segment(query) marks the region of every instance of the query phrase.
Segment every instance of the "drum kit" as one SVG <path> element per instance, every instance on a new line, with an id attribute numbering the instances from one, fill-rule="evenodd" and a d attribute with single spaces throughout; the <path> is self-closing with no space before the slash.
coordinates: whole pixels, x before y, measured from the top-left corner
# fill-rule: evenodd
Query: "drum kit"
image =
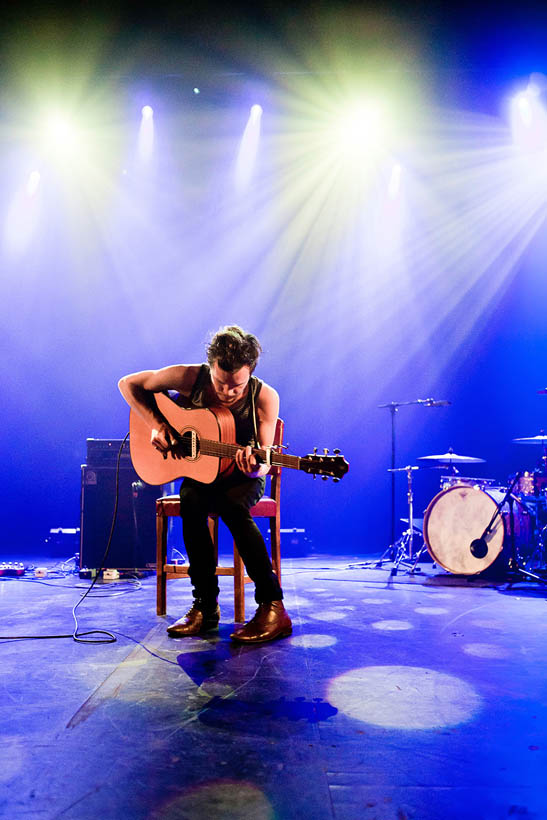
<path id="1" fill-rule="evenodd" d="M 512 439 L 515 444 L 542 446 L 542 455 L 533 471 L 522 471 L 510 476 L 504 485 L 493 479 L 462 476 L 459 471 L 460 467 L 485 462 L 482 458 L 457 454 L 451 449 L 444 453 L 418 457 L 419 466 L 391 467 L 392 483 L 396 473 L 407 473 L 408 518 L 402 520 L 409 525 L 399 539 L 393 543 L 377 562 L 370 562 L 368 566 L 380 567 L 384 562 L 392 563 L 392 576 L 402 566 L 412 573 L 419 572 L 418 564 L 426 549 L 435 564 L 454 574 L 473 575 L 495 569 L 507 579 L 524 578 L 545 582 L 547 574 L 547 437 L 542 430 L 539 435 Z M 427 506 L 423 519 L 414 518 L 413 474 L 422 469 L 443 469 L 439 491 Z"/>

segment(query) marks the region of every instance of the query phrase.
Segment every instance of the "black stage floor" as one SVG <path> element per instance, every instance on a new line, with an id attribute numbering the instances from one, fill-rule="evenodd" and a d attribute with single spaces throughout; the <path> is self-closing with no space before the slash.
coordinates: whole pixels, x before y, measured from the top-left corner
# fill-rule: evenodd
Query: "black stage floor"
<path id="1" fill-rule="evenodd" d="M 291 638 L 254 648 L 230 644 L 234 608 L 229 579 L 222 578 L 222 620 L 219 632 L 206 638 L 168 639 L 164 626 L 187 610 L 191 595 L 187 581 L 168 582 L 168 617 L 155 616 L 155 577 L 148 577 L 138 584 L 100 585 L 79 607 L 80 630 L 116 630 L 117 643 L 86 646 L 67 639 L 2 643 L 0 811 L 5 818 L 141 818 L 281 820 L 299 818 L 350 820 L 421 820 L 547 818 L 547 591 L 530 581 L 512 587 L 433 571 L 429 563 L 421 577 L 350 567 L 358 558 L 313 557 L 284 560 L 284 589 L 295 629 Z M 67 634 L 73 632 L 72 608 L 79 598 L 78 580 L 70 577 L 45 583 L 1 580 L 2 636 Z M 248 612 L 255 612 L 249 587 Z"/>

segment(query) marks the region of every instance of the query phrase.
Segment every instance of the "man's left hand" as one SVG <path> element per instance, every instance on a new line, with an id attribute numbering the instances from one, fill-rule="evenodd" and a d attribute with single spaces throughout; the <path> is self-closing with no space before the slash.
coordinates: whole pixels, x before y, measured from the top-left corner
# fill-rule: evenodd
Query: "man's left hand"
<path id="1" fill-rule="evenodd" d="M 259 463 L 254 455 L 250 446 L 239 449 L 236 453 L 235 460 L 238 467 L 244 474 L 251 478 L 254 478 L 264 474 L 263 469 L 264 465 Z"/>

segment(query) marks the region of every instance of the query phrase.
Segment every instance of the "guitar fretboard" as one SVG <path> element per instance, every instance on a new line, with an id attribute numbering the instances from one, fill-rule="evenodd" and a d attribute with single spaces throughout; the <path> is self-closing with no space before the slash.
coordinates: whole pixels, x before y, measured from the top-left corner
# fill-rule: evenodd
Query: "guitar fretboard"
<path id="1" fill-rule="evenodd" d="M 202 454 L 223 458 L 234 458 L 237 450 L 242 448 L 239 445 L 230 443 L 215 441 L 207 439 L 199 439 L 199 449 Z M 274 466 L 284 467 L 296 469 L 300 469 L 300 457 L 288 454 L 280 453 L 272 450 L 270 463 Z M 263 462 L 267 462 L 267 452 L 262 449 L 253 449 L 253 453 Z"/>

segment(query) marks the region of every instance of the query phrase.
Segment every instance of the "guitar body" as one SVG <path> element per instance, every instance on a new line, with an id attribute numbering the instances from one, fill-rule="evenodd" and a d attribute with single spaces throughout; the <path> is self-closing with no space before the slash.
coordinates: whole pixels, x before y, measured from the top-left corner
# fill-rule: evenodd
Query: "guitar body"
<path id="1" fill-rule="evenodd" d="M 221 407 L 205 409 L 186 409 L 179 406 L 166 395 L 159 393 L 155 397 L 158 407 L 169 423 L 186 442 L 197 442 L 194 454 L 178 457 L 170 452 L 166 458 L 150 444 L 151 430 L 137 412 L 130 411 L 130 450 L 132 462 L 136 472 L 144 482 L 154 485 L 166 484 L 181 477 L 189 477 L 204 483 L 211 483 L 222 473 L 226 472 L 233 464 L 233 458 L 220 458 L 216 455 L 205 455 L 200 451 L 199 440 L 203 438 L 211 442 L 235 443 L 235 419 L 228 409 Z"/>

